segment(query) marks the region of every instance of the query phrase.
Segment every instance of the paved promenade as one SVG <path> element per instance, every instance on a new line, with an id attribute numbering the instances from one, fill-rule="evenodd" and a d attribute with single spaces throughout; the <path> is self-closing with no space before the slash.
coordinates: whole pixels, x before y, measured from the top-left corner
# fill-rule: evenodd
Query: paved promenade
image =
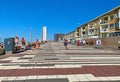
<path id="1" fill-rule="evenodd" d="M 14 54 L 10 55 L 5 55 L 0 57 L 0 82 L 120 82 L 120 51 L 116 50 L 102 49 L 95 49 L 91 47 L 85 47 L 81 46 L 77 47 L 74 45 L 68 45 L 68 48 L 70 49 L 65 50 L 63 44 L 61 43 L 57 43 L 51 42 L 53 43 L 47 43 L 43 45 L 42 44 L 40 49 L 38 49 L 28 50 L 24 52 Z"/>

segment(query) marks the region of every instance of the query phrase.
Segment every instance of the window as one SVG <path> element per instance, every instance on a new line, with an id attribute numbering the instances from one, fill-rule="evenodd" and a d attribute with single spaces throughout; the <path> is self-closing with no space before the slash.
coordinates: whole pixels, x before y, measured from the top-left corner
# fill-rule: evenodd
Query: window
<path id="1" fill-rule="evenodd" d="M 110 32 L 109 36 L 111 37 L 112 35 Z"/>
<path id="2" fill-rule="evenodd" d="M 85 32 L 81 32 L 84 34 L 85 34 Z"/>
<path id="3" fill-rule="evenodd" d="M 98 27 L 97 29 L 96 27 L 95 32 L 99 32 L 100 31 Z"/>
<path id="4" fill-rule="evenodd" d="M 97 21 L 94 23 L 95 25 L 99 24 L 99 21 Z"/>
<path id="5" fill-rule="evenodd" d="M 115 28 L 116 26 L 119 30 L 119 22 L 118 20 L 115 24 Z"/>
<path id="6" fill-rule="evenodd" d="M 115 33 L 110 33 L 109 36 L 112 37 L 116 36 L 120 36 L 120 32 L 113 32 Z"/>
<path id="7" fill-rule="evenodd" d="M 108 29 L 104 27 L 103 26 L 103 31 L 106 31 Z"/>
<path id="8" fill-rule="evenodd" d="M 111 37 L 115 36 L 115 33 L 110 33 L 109 36 Z"/>
<path id="9" fill-rule="evenodd" d="M 83 31 L 85 28 L 86 27 L 83 27 Z"/>
<path id="10" fill-rule="evenodd" d="M 120 36 L 120 32 L 116 32 L 116 36 Z"/>
<path id="11" fill-rule="evenodd" d="M 114 18 L 114 16 L 112 14 L 110 17 L 110 20 L 113 20 Z"/>
<path id="12" fill-rule="evenodd" d="M 110 29 L 113 29 L 114 28 L 114 24 L 110 24 Z"/>
<path id="13" fill-rule="evenodd" d="M 107 37 L 107 34 L 102 34 L 102 37 Z"/>
<path id="14" fill-rule="evenodd" d="M 116 12 L 116 18 L 119 18 L 119 12 Z"/>

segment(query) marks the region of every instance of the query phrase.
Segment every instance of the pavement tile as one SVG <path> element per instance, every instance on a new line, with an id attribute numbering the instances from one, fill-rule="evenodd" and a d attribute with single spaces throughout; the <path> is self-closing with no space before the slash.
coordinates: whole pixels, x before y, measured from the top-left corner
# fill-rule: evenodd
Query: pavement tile
<path id="1" fill-rule="evenodd" d="M 6 66 L 0 66 L 0 69 L 2 69 L 6 68 Z"/>
<path id="2" fill-rule="evenodd" d="M 27 76 L 19 76 L 15 79 L 18 80 L 25 80 L 29 77 Z"/>
<path id="3" fill-rule="evenodd" d="M 55 75 L 48 75 L 47 78 L 50 79 L 57 79 L 57 76 Z"/>
<path id="4" fill-rule="evenodd" d="M 6 78 L 7 77 L 0 77 L 0 82 Z"/>
<path id="5" fill-rule="evenodd" d="M 16 69 L 27 69 L 27 67 L 19 67 Z"/>
<path id="6" fill-rule="evenodd" d="M 42 67 L 39 66 L 34 66 L 33 69 L 37 69 L 38 67 L 38 69 Z"/>
<path id="7" fill-rule="evenodd" d="M 26 69 L 34 69 L 34 66 L 27 67 L 26 65 Z M 24 68 L 24 67 L 23 66 L 23 68 Z"/>
<path id="8" fill-rule="evenodd" d="M 120 77 L 119 77 L 113 76 L 115 77 L 106 77 L 111 81 L 118 81 L 119 80 L 120 82 Z"/>
<path id="9" fill-rule="evenodd" d="M 68 65 L 61 65 L 62 68 L 69 68 Z"/>
<path id="10" fill-rule="evenodd" d="M 16 79 L 16 77 L 6 77 L 6 81 L 15 81 Z"/>
<path id="11" fill-rule="evenodd" d="M 10 63 L 12 61 L 8 60 L 0 60 L 0 63 Z"/>
<path id="12" fill-rule="evenodd" d="M 94 48 L 90 48 L 82 47 L 81 46 L 77 47 L 75 45 L 71 45 L 67 46 L 70 48 L 68 50 L 64 50 L 64 47 L 62 43 L 47 43 L 41 46 L 42 49 L 29 50 L 21 53 L 20 54 L 18 53 L 14 55 L 10 55 L 5 57 L 0 57 L 1 58 L 0 63 L 0 80 L 2 80 L 4 79 L 4 82 L 48 82 L 75 82 L 73 81 L 80 82 L 100 82 L 98 81 L 105 82 L 120 82 L 120 58 L 119 52 L 117 52 L 110 50 L 105 51 L 107 50 L 100 49 L 94 50 Z M 5 77 L 9 77 L 7 78 L 3 78 Z M 11 59 L 11 63 L 10 61 Z"/>
<path id="13" fill-rule="evenodd" d="M 47 75 L 43 75 L 45 76 L 38 76 L 37 79 L 47 79 L 48 78 Z"/>
<path id="14" fill-rule="evenodd" d="M 14 82 L 14 80 L 12 81 L 1 81 L 4 82 Z"/>
<path id="15" fill-rule="evenodd" d="M 31 57 L 22 57 L 17 60 L 23 60 L 27 59 L 28 60 L 33 58 Z"/>
<path id="16" fill-rule="evenodd" d="M 83 74 L 75 74 L 75 75 L 79 80 L 80 81 L 89 81 L 89 79 Z"/>
<path id="17" fill-rule="evenodd" d="M 67 76 L 65 75 L 56 75 L 58 79 L 59 78 L 67 78 Z"/>
<path id="18" fill-rule="evenodd" d="M 69 82 L 74 82 L 75 80 L 75 82 L 80 80 L 74 75 L 66 75 L 67 79 L 68 77 Z"/>
<path id="19" fill-rule="evenodd" d="M 84 74 L 85 77 L 88 78 L 89 81 L 99 81 L 96 77 L 91 74 Z"/>
<path id="20" fill-rule="evenodd" d="M 37 75 L 35 76 L 29 76 L 28 75 L 27 80 L 32 79 L 37 79 Z"/>
<path id="21" fill-rule="evenodd" d="M 111 81 L 106 77 L 95 77 L 100 81 Z"/>
<path id="22" fill-rule="evenodd" d="M 23 55 L 25 56 L 21 56 L 24 57 L 34 57 L 36 55 Z"/>
<path id="23" fill-rule="evenodd" d="M 3 59 L 1 60 L 17 60 L 21 57 L 8 57 Z"/>
<path id="24" fill-rule="evenodd" d="M 34 79 L 28 79 L 23 82 L 36 82 L 36 80 Z"/>
<path id="25" fill-rule="evenodd" d="M 39 79 L 37 80 L 35 81 L 37 82 L 69 82 L 68 79 Z"/>
<path id="26" fill-rule="evenodd" d="M 15 69 L 19 68 L 19 66 L 5 66 L 4 69 Z"/>
<path id="27" fill-rule="evenodd" d="M 62 68 L 62 65 L 55 65 L 56 68 Z"/>
<path id="28" fill-rule="evenodd" d="M 17 81 L 13 81 L 16 82 L 26 82 L 23 80 L 15 80 Z"/>
<path id="29" fill-rule="evenodd" d="M 48 68 L 55 68 L 55 66 L 48 66 Z"/>

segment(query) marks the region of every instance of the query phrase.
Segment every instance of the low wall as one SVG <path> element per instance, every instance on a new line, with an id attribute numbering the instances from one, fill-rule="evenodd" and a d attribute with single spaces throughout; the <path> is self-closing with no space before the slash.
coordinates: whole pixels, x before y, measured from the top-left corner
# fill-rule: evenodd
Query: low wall
<path id="1" fill-rule="evenodd" d="M 120 36 L 118 37 L 109 37 L 101 38 L 98 40 L 101 40 L 101 45 L 104 47 L 108 47 L 117 48 L 118 46 L 118 40 L 120 40 Z M 92 39 L 85 39 L 86 42 L 90 42 L 93 41 L 95 47 L 96 43 L 96 39 L 97 41 L 98 39 L 99 38 L 96 38 Z"/>

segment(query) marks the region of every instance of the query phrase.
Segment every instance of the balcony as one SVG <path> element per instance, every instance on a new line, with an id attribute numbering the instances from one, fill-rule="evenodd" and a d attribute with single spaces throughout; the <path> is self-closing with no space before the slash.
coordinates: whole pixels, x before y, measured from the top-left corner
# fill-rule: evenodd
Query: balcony
<path id="1" fill-rule="evenodd" d="M 88 30 L 89 29 L 94 29 L 94 27 L 93 26 L 89 26 Z"/>
<path id="2" fill-rule="evenodd" d="M 86 29 L 81 29 L 81 31 L 86 31 Z"/>
<path id="3" fill-rule="evenodd" d="M 94 26 L 97 25 L 101 24 L 100 23 L 99 19 L 98 21 L 94 22 Z"/>
<path id="4" fill-rule="evenodd" d="M 88 35 L 94 35 L 94 29 L 89 29 L 88 31 Z"/>
<path id="5" fill-rule="evenodd" d="M 95 31 L 94 34 L 98 34 L 100 33 Z"/>
<path id="6" fill-rule="evenodd" d="M 107 28 L 103 28 L 105 29 L 101 29 L 100 32 L 104 33 L 105 32 L 109 32 L 109 29 Z"/>
<path id="7" fill-rule="evenodd" d="M 94 35 L 94 32 L 88 32 L 88 35 Z"/>
<path id="8" fill-rule="evenodd" d="M 99 36 L 90 36 L 87 38 L 99 38 Z"/>
<path id="9" fill-rule="evenodd" d="M 108 22 L 108 17 L 104 17 L 103 19 L 102 17 L 100 24 L 107 24 Z"/>
<path id="10" fill-rule="evenodd" d="M 81 31 L 86 31 L 86 28 L 88 27 L 81 27 Z"/>
<path id="11" fill-rule="evenodd" d="M 102 37 L 109 37 L 109 34 L 108 33 L 104 33 L 104 35 L 102 32 Z"/>
<path id="12" fill-rule="evenodd" d="M 109 32 L 109 28 L 108 25 L 102 25 L 100 29 L 100 32 Z"/>
<path id="13" fill-rule="evenodd" d="M 88 36 L 84 35 L 80 37 L 84 39 L 88 38 Z"/>
<path id="14" fill-rule="evenodd" d="M 94 29 L 93 25 L 94 27 L 94 23 L 93 22 L 89 24 L 88 25 L 88 29 Z"/>
<path id="15" fill-rule="evenodd" d="M 108 20 L 104 20 L 106 21 L 103 21 L 99 24 L 108 24 Z"/>

